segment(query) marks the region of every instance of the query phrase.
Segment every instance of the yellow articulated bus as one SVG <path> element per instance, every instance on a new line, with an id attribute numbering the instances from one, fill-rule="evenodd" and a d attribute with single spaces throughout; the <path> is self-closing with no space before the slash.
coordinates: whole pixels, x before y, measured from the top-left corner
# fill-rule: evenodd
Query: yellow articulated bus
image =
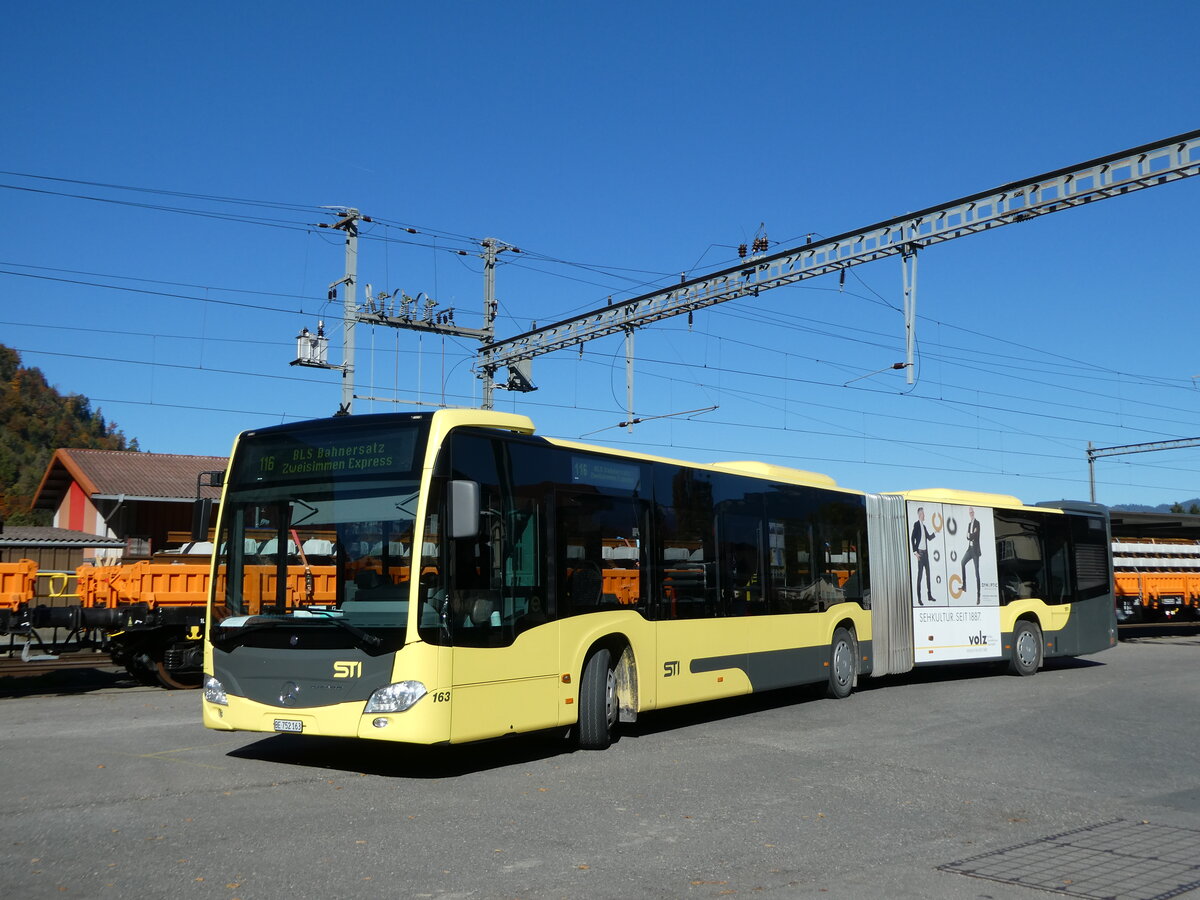
<path id="1" fill-rule="evenodd" d="M 213 729 L 369 738 L 427 745 L 562 728 L 584 749 L 607 748 L 620 724 L 657 709 L 800 684 L 824 684 L 830 697 L 847 697 L 860 676 L 903 672 L 919 665 L 975 660 L 1006 663 L 1019 675 L 1035 673 L 1044 657 L 1093 653 L 1116 644 L 1108 523 L 1102 509 L 1084 504 L 1052 509 L 1025 507 L 1013 497 L 940 491 L 871 494 L 842 489 L 826 476 L 753 462 L 700 465 L 537 437 L 529 418 L 500 412 L 446 411 L 335 418 L 250 431 L 239 436 L 225 480 L 206 626 L 203 719 Z"/>

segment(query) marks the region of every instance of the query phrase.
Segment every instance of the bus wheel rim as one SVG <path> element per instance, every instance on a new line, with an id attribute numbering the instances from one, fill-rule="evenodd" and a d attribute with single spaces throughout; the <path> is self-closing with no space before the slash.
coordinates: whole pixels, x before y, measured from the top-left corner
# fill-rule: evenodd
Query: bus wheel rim
<path id="1" fill-rule="evenodd" d="M 1033 634 L 1026 629 L 1018 638 L 1016 650 L 1020 661 L 1023 665 L 1030 666 L 1035 662 L 1037 653 L 1036 641 Z"/>
<path id="2" fill-rule="evenodd" d="M 605 708 L 606 720 L 611 727 L 616 722 L 617 710 L 616 675 L 614 669 L 609 669 L 606 676 L 605 695 Z"/>
<path id="3" fill-rule="evenodd" d="M 839 684 L 848 684 L 851 678 L 851 671 L 852 667 L 850 649 L 849 645 L 845 642 L 839 642 L 835 650 L 833 663 L 834 667 L 834 676 Z"/>

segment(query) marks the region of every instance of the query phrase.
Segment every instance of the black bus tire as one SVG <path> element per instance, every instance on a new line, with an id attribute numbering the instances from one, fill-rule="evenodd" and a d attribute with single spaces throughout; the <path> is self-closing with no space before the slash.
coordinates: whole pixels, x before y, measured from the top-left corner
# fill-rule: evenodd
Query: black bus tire
<path id="1" fill-rule="evenodd" d="M 1024 619 L 1016 622 L 1013 633 L 1011 654 L 1009 662 L 1009 673 L 1019 676 L 1030 676 L 1037 672 L 1042 661 L 1043 645 L 1041 629 L 1036 623 Z"/>
<path id="2" fill-rule="evenodd" d="M 844 627 L 837 627 L 834 632 L 830 647 L 828 680 L 826 688 L 826 696 L 833 699 L 843 699 L 849 696 L 854 686 L 857 654 L 856 644 L 853 634 Z"/>
<path id="3" fill-rule="evenodd" d="M 611 745 L 618 711 L 616 691 L 616 676 L 611 664 L 611 655 L 608 649 L 600 648 L 588 658 L 582 674 L 578 704 L 578 746 L 585 750 L 603 750 Z"/>

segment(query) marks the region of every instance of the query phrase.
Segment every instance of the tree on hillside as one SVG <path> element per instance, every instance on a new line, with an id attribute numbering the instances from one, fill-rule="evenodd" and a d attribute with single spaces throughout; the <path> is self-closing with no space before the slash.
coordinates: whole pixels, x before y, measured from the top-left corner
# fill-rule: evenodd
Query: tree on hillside
<path id="1" fill-rule="evenodd" d="M 80 448 L 138 450 L 136 440 L 128 441 L 113 423 L 107 423 L 99 411 L 93 412 L 89 399 L 79 394 L 63 395 L 49 385 L 40 369 L 23 367 L 18 352 L 0 344 L 0 519 L 13 524 L 49 524 L 51 517 L 47 511 L 34 512 L 30 509 L 35 493 L 55 448 Z"/>

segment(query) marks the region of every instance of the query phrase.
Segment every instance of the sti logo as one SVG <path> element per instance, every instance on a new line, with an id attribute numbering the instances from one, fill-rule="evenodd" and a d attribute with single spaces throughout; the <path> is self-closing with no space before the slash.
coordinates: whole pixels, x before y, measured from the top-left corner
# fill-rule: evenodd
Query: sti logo
<path id="1" fill-rule="evenodd" d="M 338 679 L 357 678 L 361 677 L 362 673 L 362 661 L 335 661 L 333 664 L 333 677 Z"/>

